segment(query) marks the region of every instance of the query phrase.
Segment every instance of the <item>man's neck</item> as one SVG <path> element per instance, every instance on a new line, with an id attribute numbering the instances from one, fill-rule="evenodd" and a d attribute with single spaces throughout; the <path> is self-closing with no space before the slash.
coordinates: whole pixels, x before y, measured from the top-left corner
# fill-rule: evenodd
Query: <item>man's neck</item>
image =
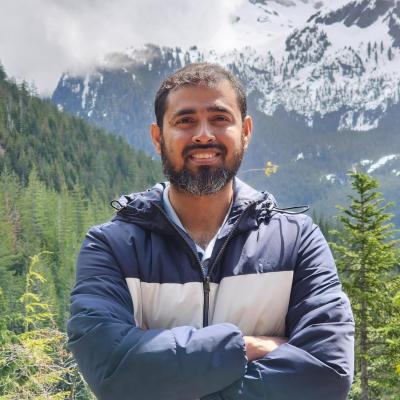
<path id="1" fill-rule="evenodd" d="M 201 247 L 205 247 L 212 238 L 217 232 L 224 220 L 231 204 L 233 193 L 233 185 L 231 180 L 220 192 L 211 195 L 203 196 L 197 196 L 177 190 L 173 185 L 170 185 L 169 194 L 169 200 L 181 222 L 190 235 Z"/>

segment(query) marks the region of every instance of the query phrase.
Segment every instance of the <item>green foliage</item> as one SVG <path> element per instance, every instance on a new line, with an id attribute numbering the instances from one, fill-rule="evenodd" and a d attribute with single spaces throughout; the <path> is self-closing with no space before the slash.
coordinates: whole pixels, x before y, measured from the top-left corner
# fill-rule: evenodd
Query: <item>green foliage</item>
<path id="1" fill-rule="evenodd" d="M 396 269 L 399 265 L 399 241 L 393 239 L 395 231 L 390 221 L 393 215 L 386 212 L 391 203 L 385 204 L 382 194 L 376 190 L 379 186 L 378 181 L 363 173 L 354 172 L 349 174 L 352 180 L 352 187 L 355 193 L 349 196 L 350 204 L 347 208 L 338 207 L 341 212 L 338 218 L 343 227 L 342 231 L 331 232 L 337 236 L 337 243 L 332 243 L 338 268 L 346 291 L 350 298 L 356 322 L 356 374 L 351 396 L 352 399 L 373 399 L 380 398 L 395 399 L 400 390 L 400 376 L 399 372 L 400 356 L 399 349 L 400 331 L 399 306 L 398 302 L 400 285 L 400 280 Z"/>
<path id="2" fill-rule="evenodd" d="M 133 150 L 123 141 L 91 127 L 79 119 L 58 111 L 54 105 L 36 98 L 26 83 L 18 85 L 9 81 L 0 64 L 0 328 L 0 398 L 6 400 L 95 399 L 84 382 L 71 355 L 66 348 L 67 337 L 64 331 L 69 312 L 69 296 L 75 280 L 76 258 L 84 236 L 90 226 L 109 220 L 113 212 L 107 204 L 110 199 L 123 193 L 144 189 L 161 178 L 160 166 L 142 153 Z"/>
<path id="3" fill-rule="evenodd" d="M 40 271 L 41 257 L 45 252 L 30 257 L 31 259 L 26 276 L 25 290 L 20 299 L 24 306 L 23 310 L 24 332 L 15 336 L 13 341 L 7 342 L 0 347 L 0 397 L 5 400 L 28 399 L 46 399 L 59 400 L 67 398 L 92 398 L 77 370 L 76 366 L 66 348 L 66 335 L 56 328 L 52 317 L 51 306 L 44 301 L 41 294 L 45 292 L 46 280 Z"/>
<path id="4" fill-rule="evenodd" d="M 47 303 L 52 305 L 55 320 L 60 329 L 64 326 L 69 310 L 69 294 L 75 279 L 75 265 L 76 257 L 85 233 L 91 225 L 108 220 L 112 214 L 111 208 L 98 201 L 91 201 L 77 185 L 72 193 L 64 189 L 59 193 L 53 189 L 48 189 L 38 178 L 34 168 L 28 179 L 28 186 L 24 187 L 19 183 L 16 175 L 5 171 L 0 174 L 0 234 L 2 238 L 0 242 L 0 286 L 2 290 L 0 309 L 3 308 L 2 321 L 10 332 L 20 333 L 26 330 L 26 323 L 21 316 L 29 309 L 37 317 L 40 307 L 45 314 L 46 310 L 34 299 L 37 294 L 35 287 L 41 283 L 35 272 L 37 268 L 47 282 L 42 291 Z M 41 258 L 32 258 L 36 254 L 41 254 Z M 28 323 L 35 324 L 35 320 Z"/>
<path id="5" fill-rule="evenodd" d="M 0 242 L 0 399 L 94 399 L 84 382 L 70 353 L 66 349 L 66 335 L 63 331 L 69 312 L 69 294 L 75 279 L 75 260 L 84 235 L 90 225 L 108 220 L 111 215 L 111 209 L 100 202 L 91 202 L 78 186 L 71 192 L 64 190 L 60 193 L 48 188 L 38 179 L 34 168 L 29 176 L 27 188 L 21 185 L 16 175 L 5 170 L 0 175 L 0 234 L 2 238 Z"/>
<path id="6" fill-rule="evenodd" d="M 130 192 L 144 189 L 151 183 L 158 181 L 162 178 L 160 164 L 130 147 L 123 139 L 115 137 L 98 128 L 91 127 L 81 119 L 61 112 L 51 102 L 42 100 L 32 95 L 26 83 L 17 86 L 6 79 L 1 79 L 1 68 L 0 70 L 0 171 L 7 169 L 16 173 L 23 185 L 28 185 L 30 174 L 35 166 L 37 178 L 48 186 L 60 192 L 64 189 L 71 190 L 78 187 L 91 197 L 95 194 L 103 201 L 108 201 L 124 192 Z"/>
<path id="7" fill-rule="evenodd" d="M 319 226 L 320 229 L 327 241 L 331 241 L 332 237 L 331 233 L 334 229 L 339 231 L 340 227 L 337 222 L 338 221 L 334 221 L 333 218 L 326 217 L 313 210 L 312 213 L 312 218 L 315 224 Z"/>
<path id="8" fill-rule="evenodd" d="M 19 335 L 17 341 L 5 345 L 0 348 L 0 398 L 6 400 L 26 400 L 30 399 L 45 400 L 83 399 L 87 400 L 95 398 L 84 383 L 70 354 L 65 347 L 66 335 L 58 330 L 47 328 L 24 333 Z"/>
<path id="9" fill-rule="evenodd" d="M 13 332 L 9 331 L 7 328 L 8 324 L 8 320 L 6 316 L 6 310 L 7 312 L 6 304 L 4 298 L 3 291 L 0 286 L 0 340 L 0 346 L 1 346 L 6 343 L 11 341 L 13 336 Z"/>
<path id="10" fill-rule="evenodd" d="M 41 301 L 40 295 L 41 291 L 40 290 L 43 283 L 47 282 L 43 275 L 36 269 L 41 260 L 40 259 L 41 255 L 50 253 L 45 251 L 31 257 L 30 258 L 30 262 L 25 277 L 25 290 L 19 300 L 23 305 L 23 311 L 24 331 L 27 332 L 32 329 L 36 329 L 47 322 L 53 325 L 53 315 L 48 304 Z"/>
<path id="11" fill-rule="evenodd" d="M 6 79 L 7 77 L 3 66 L 0 62 L 0 81 L 2 81 Z"/>

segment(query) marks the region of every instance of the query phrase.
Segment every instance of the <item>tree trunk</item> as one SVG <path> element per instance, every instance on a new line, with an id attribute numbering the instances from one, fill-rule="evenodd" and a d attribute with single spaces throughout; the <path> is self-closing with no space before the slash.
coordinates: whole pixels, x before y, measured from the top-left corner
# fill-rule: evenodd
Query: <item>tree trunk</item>
<path id="1" fill-rule="evenodd" d="M 361 381 L 361 400 L 369 400 L 368 391 L 368 362 L 367 357 L 368 353 L 367 330 L 368 326 L 367 315 L 367 302 L 365 298 L 362 297 L 360 315 L 360 335 Z M 365 260 L 366 254 L 365 243 L 363 240 L 361 248 L 361 253 L 360 278 L 360 289 L 364 295 L 369 289 L 366 280 L 366 267 Z M 365 215 L 364 204 L 365 206 L 364 190 L 360 194 L 361 214 Z M 364 233 L 366 228 L 364 222 L 362 224 L 362 232 Z"/>

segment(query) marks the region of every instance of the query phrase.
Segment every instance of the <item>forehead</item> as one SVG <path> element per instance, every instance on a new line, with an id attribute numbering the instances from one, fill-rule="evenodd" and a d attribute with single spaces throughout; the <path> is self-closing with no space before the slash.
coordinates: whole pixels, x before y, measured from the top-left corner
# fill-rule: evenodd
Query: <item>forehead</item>
<path id="1" fill-rule="evenodd" d="M 169 115 L 178 111 L 181 109 L 191 109 L 199 111 L 206 109 L 211 106 L 223 106 L 233 113 L 240 113 L 237 95 L 231 84 L 226 79 L 211 86 L 201 85 L 185 86 L 177 89 L 170 92 L 166 100 L 166 104 L 165 115 Z"/>

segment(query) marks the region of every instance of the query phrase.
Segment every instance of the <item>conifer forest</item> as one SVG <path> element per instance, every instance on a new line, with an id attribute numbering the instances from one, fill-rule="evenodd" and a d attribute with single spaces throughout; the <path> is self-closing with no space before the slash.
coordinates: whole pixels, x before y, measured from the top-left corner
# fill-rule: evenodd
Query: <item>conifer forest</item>
<path id="1" fill-rule="evenodd" d="M 34 89 L 25 83 L 17 84 L 8 77 L 0 64 L 0 399 L 8 400 L 41 399 L 94 399 L 66 346 L 66 323 L 69 317 L 69 295 L 75 280 L 75 261 L 85 234 L 92 225 L 108 221 L 114 214 L 109 202 L 122 194 L 142 190 L 163 179 L 160 164 L 141 152 L 130 147 L 124 140 L 92 126 L 81 119 L 58 110 L 50 101 L 39 99 Z M 392 222 L 394 205 L 387 202 L 379 190 L 379 181 L 364 173 L 354 171 L 349 174 L 353 188 L 346 204 L 339 204 L 336 218 L 329 219 L 313 214 L 314 221 L 320 226 L 330 243 L 344 288 L 350 299 L 356 323 L 355 377 L 349 399 L 383 399 L 398 400 L 400 396 L 400 254 L 399 233 Z"/>

